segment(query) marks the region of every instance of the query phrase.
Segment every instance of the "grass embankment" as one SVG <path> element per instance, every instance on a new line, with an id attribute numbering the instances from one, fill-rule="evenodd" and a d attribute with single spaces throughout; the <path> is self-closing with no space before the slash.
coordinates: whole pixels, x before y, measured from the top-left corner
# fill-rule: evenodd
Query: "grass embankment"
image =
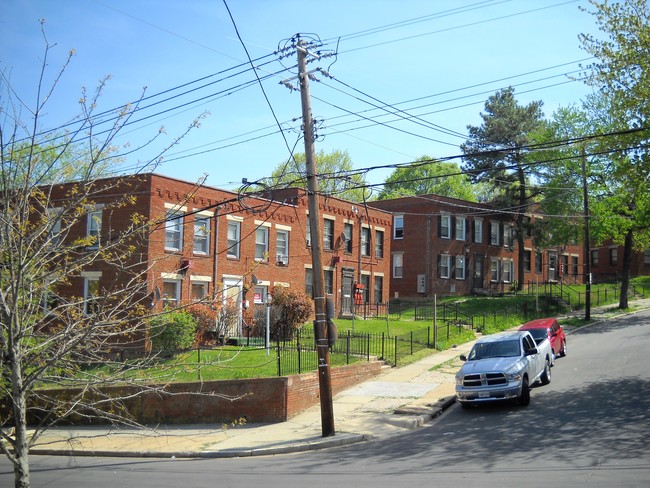
<path id="1" fill-rule="evenodd" d="M 438 305 L 439 318 L 443 307 L 449 315 L 455 310 L 462 310 L 463 317 L 474 317 L 473 330 L 460 326 L 439 324 L 435 348 L 418 347 L 414 350 L 407 337 L 412 334 L 428 334 L 433 345 L 433 321 L 415 320 L 415 306 L 405 302 L 401 304 L 399 317 L 392 313 L 389 319 L 340 319 L 336 319 L 341 339 L 349 332 L 378 335 L 384 334 L 388 338 L 398 337 L 403 340 L 395 341 L 387 339 L 390 349 L 384 352 L 388 358 L 396 357 L 398 366 L 414 362 L 438 350 L 443 350 L 474 339 L 476 328 L 486 334 L 493 333 L 515 327 L 537 316 L 564 316 L 569 309 L 556 308 L 544 310 L 539 301 L 540 292 L 496 297 L 446 297 L 439 300 Z M 155 381 L 204 381 L 277 376 L 278 372 L 277 350 L 271 348 L 268 355 L 265 349 L 227 346 L 213 350 L 193 350 L 157 362 L 155 367 L 129 372 L 132 378 Z M 598 306 L 592 298 L 592 307 L 612 305 L 612 310 L 622 312 L 614 307 L 618 300 L 617 285 L 591 285 L 592 297 L 598 296 Z M 568 302 L 575 304 L 584 304 L 585 285 L 563 286 L 563 294 Z M 343 365 L 348 361 L 363 360 L 334 352 L 330 357 L 332 366 Z M 632 284 L 647 294 L 650 290 L 650 276 L 633 279 Z M 563 325 L 578 327 L 586 323 L 579 315 L 560 320 Z M 111 366 L 104 366 L 85 371 L 85 373 L 111 375 Z M 314 365 L 316 353 L 304 352 L 306 361 Z"/>

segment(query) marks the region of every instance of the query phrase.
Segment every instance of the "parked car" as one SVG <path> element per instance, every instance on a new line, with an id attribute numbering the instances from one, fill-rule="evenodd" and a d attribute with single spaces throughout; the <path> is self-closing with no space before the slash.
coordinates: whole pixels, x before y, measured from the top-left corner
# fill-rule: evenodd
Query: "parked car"
<path id="1" fill-rule="evenodd" d="M 517 400 L 520 405 L 525 406 L 530 403 L 530 386 L 538 381 L 545 385 L 551 382 L 552 353 L 549 341 L 542 341 L 538 347 L 529 331 L 511 331 L 482 337 L 475 343 L 467 357 L 459 356 L 465 363 L 456 375 L 456 399 L 464 409 L 476 404 L 505 400 Z"/>
<path id="2" fill-rule="evenodd" d="M 546 338 L 550 341 L 552 351 L 555 357 L 564 357 L 567 353 L 566 337 L 562 327 L 555 318 L 541 318 L 526 323 L 519 328 L 519 330 L 525 330 L 529 331 L 537 343 L 538 343 Z"/>

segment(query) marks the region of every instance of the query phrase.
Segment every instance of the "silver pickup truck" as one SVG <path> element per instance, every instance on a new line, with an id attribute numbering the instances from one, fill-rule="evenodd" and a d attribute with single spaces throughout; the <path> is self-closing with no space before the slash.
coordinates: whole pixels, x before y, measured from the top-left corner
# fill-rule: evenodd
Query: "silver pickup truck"
<path id="1" fill-rule="evenodd" d="M 538 381 L 547 385 L 551 380 L 551 367 L 553 363 L 553 354 L 548 340 L 536 344 L 529 331 L 514 331 L 495 334 L 480 338 L 472 348 L 468 356 L 459 356 L 465 363 L 456 375 L 456 399 L 464 409 L 476 404 L 501 400 L 517 400 L 520 405 L 527 406 L 530 401 L 530 385 Z"/>

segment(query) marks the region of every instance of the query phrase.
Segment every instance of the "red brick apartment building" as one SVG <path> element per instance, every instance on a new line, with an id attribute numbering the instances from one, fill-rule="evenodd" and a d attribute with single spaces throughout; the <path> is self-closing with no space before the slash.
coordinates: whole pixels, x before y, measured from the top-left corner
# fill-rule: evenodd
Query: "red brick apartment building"
<path id="1" fill-rule="evenodd" d="M 623 247 L 615 245 L 610 240 L 599 246 L 590 246 L 590 253 L 592 281 L 596 283 L 612 281 L 619 279 L 623 273 Z M 630 268 L 630 277 L 650 275 L 650 249 L 647 249 L 643 252 L 634 252 Z"/>
<path id="2" fill-rule="evenodd" d="M 133 215 L 140 214 L 147 222 L 160 222 L 149 237 L 138 244 L 140 261 L 136 266 L 146 267 L 146 290 L 160 308 L 163 303 L 188 303 L 207 298 L 234 305 L 241 311 L 243 303 L 250 304 L 252 311 L 265 305 L 267 295 L 276 287 L 293 287 L 311 292 L 312 274 L 307 198 L 302 189 L 286 189 L 272 194 L 270 199 L 256 198 L 154 174 L 145 174 L 98 181 L 97 185 L 112 188 L 97 197 L 88 216 L 88 226 L 77 231 L 100 235 L 100 242 L 130 225 Z M 375 208 L 360 208 L 344 200 L 320 197 L 319 207 L 323 236 L 323 261 L 326 294 L 335 300 L 338 315 L 351 314 L 354 283 L 364 284 L 362 301 L 384 303 L 389 299 L 390 243 L 392 215 Z M 90 300 L 116 277 L 97 263 L 77 277 L 71 277 L 67 293 Z M 109 204 L 127 192 L 130 197 L 129 204 L 116 207 Z M 75 183 L 57 187 L 61 199 Z M 228 331 L 230 335 L 241 335 L 241 315 L 235 330 Z"/>
<path id="3" fill-rule="evenodd" d="M 431 297 L 435 294 L 444 295 L 488 294 L 509 291 L 517 279 L 517 266 L 524 266 L 525 282 L 563 281 L 568 282 L 583 282 L 583 254 L 580 247 L 575 245 L 559 248 L 535 249 L 531 237 L 525 238 L 525 257 L 523 263 L 519 263 L 512 215 L 498 211 L 489 205 L 433 195 L 421 195 L 373 202 L 368 205 L 391 212 L 393 216 L 391 285 L 391 294 L 393 298 Z"/>

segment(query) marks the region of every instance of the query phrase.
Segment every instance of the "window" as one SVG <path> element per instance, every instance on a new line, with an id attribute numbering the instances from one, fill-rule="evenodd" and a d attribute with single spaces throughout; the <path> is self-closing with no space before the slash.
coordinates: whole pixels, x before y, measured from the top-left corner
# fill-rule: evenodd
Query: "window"
<path id="1" fill-rule="evenodd" d="M 306 224 L 306 245 L 307 247 L 311 247 L 311 228 L 310 221 L 311 220 L 307 219 Z"/>
<path id="2" fill-rule="evenodd" d="M 450 256 L 444 254 L 439 256 L 439 274 L 440 278 L 450 278 Z"/>
<path id="3" fill-rule="evenodd" d="M 403 254 L 401 253 L 395 253 L 397 254 L 393 254 L 393 278 L 402 278 L 403 276 Z"/>
<path id="4" fill-rule="evenodd" d="M 363 303 L 368 303 L 370 298 L 370 276 L 366 274 L 362 274 L 361 277 L 361 281 L 360 283 L 364 286 L 363 289 Z"/>
<path id="5" fill-rule="evenodd" d="M 209 253 L 210 221 L 209 217 L 196 215 L 194 226 L 194 253 L 207 255 Z"/>
<path id="6" fill-rule="evenodd" d="M 595 267 L 597 267 L 599 264 L 599 251 L 597 250 L 592 250 L 591 253 L 591 265 Z"/>
<path id="7" fill-rule="evenodd" d="M 562 255 L 561 258 L 561 274 L 564 275 L 568 275 L 569 273 L 569 256 L 567 255 Z"/>
<path id="8" fill-rule="evenodd" d="M 644 264 L 648 265 L 649 263 L 650 265 L 650 249 L 646 249 L 644 253 Z"/>
<path id="9" fill-rule="evenodd" d="M 439 237 L 445 239 L 449 239 L 450 237 L 450 223 L 451 217 L 448 215 L 441 215 L 440 218 L 440 232 Z"/>
<path id="10" fill-rule="evenodd" d="M 258 227 L 255 232 L 255 261 L 268 261 L 268 254 L 269 246 L 268 239 L 269 231 L 267 227 Z"/>
<path id="11" fill-rule="evenodd" d="M 572 268 L 571 272 L 574 277 L 577 277 L 578 275 L 578 267 L 579 269 L 578 260 L 578 256 L 571 256 L 571 264 Z"/>
<path id="12" fill-rule="evenodd" d="M 503 246 L 508 247 L 512 247 L 513 245 L 513 227 L 510 225 L 504 225 L 503 228 Z"/>
<path id="13" fill-rule="evenodd" d="M 102 210 L 96 210 L 88 213 L 87 230 L 87 235 L 92 238 L 91 244 L 88 246 L 91 247 L 96 248 L 100 246 L 100 238 L 102 222 Z"/>
<path id="14" fill-rule="evenodd" d="M 475 219 L 473 223 L 474 227 L 474 242 L 477 243 L 482 243 L 483 241 L 483 223 L 482 219 Z"/>
<path id="15" fill-rule="evenodd" d="M 491 258 L 490 263 L 490 278 L 491 282 L 498 282 L 499 280 L 499 262 L 497 258 Z"/>
<path id="16" fill-rule="evenodd" d="M 526 272 L 530 272 L 531 270 L 531 254 L 532 254 L 531 250 L 524 250 L 524 261 L 523 265 Z"/>
<path id="17" fill-rule="evenodd" d="M 376 230 L 375 235 L 375 257 L 378 258 L 383 258 L 384 250 L 384 231 L 378 230 Z"/>
<path id="18" fill-rule="evenodd" d="M 192 301 L 197 302 L 201 301 L 207 297 L 208 293 L 208 282 L 192 282 L 191 287 L 191 297 Z"/>
<path id="19" fill-rule="evenodd" d="M 180 251 L 182 247 L 183 227 L 183 211 L 170 209 L 166 214 L 165 248 L 166 250 L 175 251 Z"/>
<path id="20" fill-rule="evenodd" d="M 353 253 L 353 225 L 350 223 L 344 223 L 344 241 L 345 239 L 344 249 L 345 253 Z"/>
<path id="21" fill-rule="evenodd" d="M 329 251 L 333 250 L 334 238 L 334 221 L 328 218 L 324 219 L 323 234 L 323 249 Z"/>
<path id="22" fill-rule="evenodd" d="M 370 229 L 367 227 L 361 227 L 361 256 L 370 256 Z"/>
<path id="23" fill-rule="evenodd" d="M 464 280 L 466 276 L 465 273 L 465 257 L 463 256 L 456 256 L 455 259 L 455 278 L 459 280 Z"/>
<path id="24" fill-rule="evenodd" d="M 313 270 L 310 268 L 305 268 L 305 292 L 309 297 L 313 297 Z"/>
<path id="25" fill-rule="evenodd" d="M 499 245 L 499 230 L 500 226 L 499 222 L 491 222 L 490 225 L 490 245 Z"/>
<path id="26" fill-rule="evenodd" d="M 394 218 L 393 226 L 394 230 L 394 238 L 397 239 L 402 239 L 404 235 L 404 216 L 402 215 L 395 215 Z"/>
<path id="27" fill-rule="evenodd" d="M 374 303 L 378 304 L 383 302 L 383 276 L 375 275 L 374 280 Z"/>
<path id="28" fill-rule="evenodd" d="M 542 252 L 537 251 L 535 254 L 535 272 L 538 273 L 542 273 L 543 263 L 543 256 Z"/>
<path id="29" fill-rule="evenodd" d="M 50 245 L 56 247 L 61 243 L 61 232 L 62 224 L 61 220 L 62 216 L 62 208 L 48 208 L 47 211 L 47 217 L 49 222 L 50 228 L 48 236 L 49 242 Z"/>
<path id="30" fill-rule="evenodd" d="M 324 269 L 323 272 L 324 286 L 324 290 L 325 294 L 329 294 L 329 295 L 333 294 L 333 270 L 328 269 Z"/>
<path id="31" fill-rule="evenodd" d="M 513 264 L 514 264 L 512 260 L 505 260 L 503 261 L 502 272 L 502 281 L 505 282 L 512 282 L 513 278 Z"/>
<path id="32" fill-rule="evenodd" d="M 276 233 L 276 261 L 278 265 L 288 265 L 289 249 L 289 230 L 278 229 Z"/>
<path id="33" fill-rule="evenodd" d="M 163 283 L 162 298 L 163 304 L 167 307 L 177 307 L 180 301 L 181 280 L 165 280 Z"/>
<path id="34" fill-rule="evenodd" d="M 609 253 L 610 257 L 610 265 L 612 265 L 614 266 L 618 264 L 618 249 L 616 248 L 611 248 Z"/>
<path id="35" fill-rule="evenodd" d="M 455 230 L 455 236 L 456 240 L 460 240 L 462 241 L 466 240 L 466 221 L 465 217 L 456 217 Z"/>
<path id="36" fill-rule="evenodd" d="M 88 315 L 93 315 L 99 312 L 97 299 L 100 296 L 99 291 L 99 275 L 94 274 L 91 276 L 86 276 L 84 279 L 84 313 Z"/>
<path id="37" fill-rule="evenodd" d="M 227 257 L 232 258 L 239 258 L 240 254 L 240 239 L 241 223 L 238 221 L 228 221 L 227 238 L 227 242 L 228 248 L 227 253 Z"/>

